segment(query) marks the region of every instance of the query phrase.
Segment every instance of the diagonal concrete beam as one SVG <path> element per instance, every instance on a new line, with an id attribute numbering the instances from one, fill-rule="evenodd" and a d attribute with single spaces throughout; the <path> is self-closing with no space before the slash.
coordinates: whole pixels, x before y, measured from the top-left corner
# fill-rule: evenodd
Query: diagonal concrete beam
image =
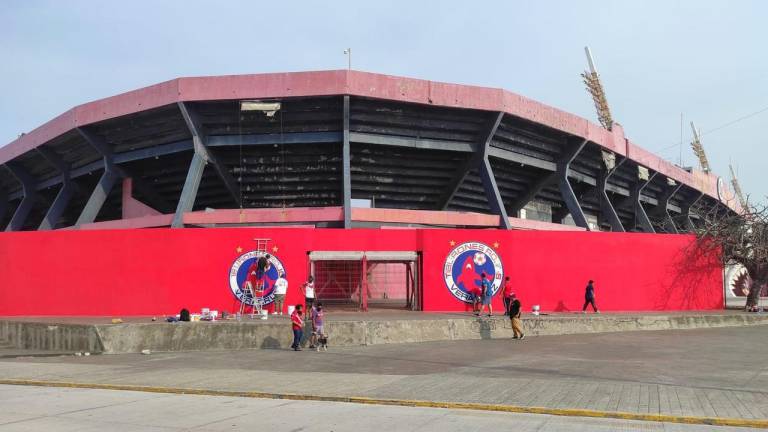
<path id="1" fill-rule="evenodd" d="M 101 177 L 80 214 L 75 224 L 75 227 L 94 222 L 109 194 L 119 178 L 123 176 L 122 171 L 114 164 L 113 153 L 111 148 L 108 143 L 89 129 L 83 127 L 75 128 L 86 142 L 98 152 L 102 157 L 103 167 L 104 171 Z"/>
<path id="2" fill-rule="evenodd" d="M 674 185 L 667 185 L 662 195 L 658 199 L 658 203 L 651 213 L 655 218 L 661 218 L 664 222 L 664 226 L 669 228 L 672 234 L 678 234 L 679 232 L 673 219 L 669 211 L 669 203 L 672 197 L 679 191 L 682 186 L 681 182 Z"/>
<path id="3" fill-rule="evenodd" d="M 184 226 L 183 219 L 184 213 L 192 211 L 197 193 L 207 161 L 199 153 L 195 152 L 192 159 L 173 220 L 170 227 L 176 228 L 180 228 Z"/>
<path id="4" fill-rule="evenodd" d="M 193 140 L 193 146 L 195 153 L 200 155 L 206 162 L 212 163 L 215 170 L 238 207 L 242 207 L 239 184 L 219 159 L 214 151 L 208 147 L 207 142 L 208 139 L 201 122 L 199 115 L 192 106 L 182 102 L 178 102 L 178 106 L 192 136 Z"/>
<path id="5" fill-rule="evenodd" d="M 52 165 L 59 171 L 62 179 L 62 186 L 54 200 L 45 215 L 37 230 L 48 230 L 55 229 L 57 223 L 64 213 L 72 198 L 78 190 L 78 186 L 70 177 L 71 166 L 53 151 L 39 146 L 36 150 Z"/>
<path id="6" fill-rule="evenodd" d="M 494 121 L 488 132 L 486 137 L 479 150 L 481 157 L 478 168 L 479 173 L 488 202 L 491 211 L 499 216 L 500 220 L 500 227 L 507 229 L 511 229 L 511 225 L 509 221 L 504 203 L 499 191 L 488 156 L 490 145 L 495 135 L 504 116 L 504 112 L 497 113 Z"/>
<path id="7" fill-rule="evenodd" d="M 23 197 L 19 205 L 13 215 L 5 231 L 18 231 L 22 229 L 30 212 L 33 208 L 38 197 L 36 190 L 36 181 L 22 166 L 9 162 L 5 164 L 6 169 L 22 184 Z"/>
<path id="8" fill-rule="evenodd" d="M 483 162 L 483 158 L 487 158 L 489 154 L 489 146 L 503 116 L 497 113 L 489 123 L 488 127 L 480 137 L 478 135 L 476 143 L 467 143 L 471 145 L 471 153 L 459 166 L 454 172 L 451 181 L 448 186 L 443 192 L 438 201 L 442 210 L 446 210 L 468 176 L 473 169 L 479 169 Z"/>
<path id="9" fill-rule="evenodd" d="M 557 178 L 556 172 L 547 172 L 544 176 L 537 179 L 525 193 L 525 194 L 517 198 L 510 206 L 510 212 L 518 216 L 519 218 L 521 210 L 530 202 L 533 201 L 538 194 L 545 188 L 555 182 Z"/>
<path id="10" fill-rule="evenodd" d="M 491 211 L 500 216 L 500 226 L 506 229 L 511 229 L 506 210 L 497 185 L 489 159 L 490 152 L 490 145 L 504 117 L 504 112 L 498 112 L 490 119 L 488 128 L 473 147 L 473 153 L 455 170 L 451 181 L 438 201 L 442 210 L 446 210 L 471 171 L 476 169 L 481 180 L 488 204 Z"/>

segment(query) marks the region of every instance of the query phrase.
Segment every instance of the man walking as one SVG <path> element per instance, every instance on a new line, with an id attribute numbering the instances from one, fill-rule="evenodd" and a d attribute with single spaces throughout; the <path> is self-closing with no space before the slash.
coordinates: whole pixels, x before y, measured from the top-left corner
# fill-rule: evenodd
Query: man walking
<path id="1" fill-rule="evenodd" d="M 583 314 L 586 314 L 587 305 L 591 304 L 593 309 L 595 313 L 600 313 L 597 307 L 596 308 L 593 280 L 589 280 L 585 290 L 585 300 L 582 311 Z"/>
<path id="2" fill-rule="evenodd" d="M 513 331 L 513 339 L 517 339 L 521 340 L 524 339 L 524 333 L 522 332 L 521 319 L 521 302 L 516 298 L 515 294 L 511 294 L 511 303 L 509 309 L 509 314 Z"/>

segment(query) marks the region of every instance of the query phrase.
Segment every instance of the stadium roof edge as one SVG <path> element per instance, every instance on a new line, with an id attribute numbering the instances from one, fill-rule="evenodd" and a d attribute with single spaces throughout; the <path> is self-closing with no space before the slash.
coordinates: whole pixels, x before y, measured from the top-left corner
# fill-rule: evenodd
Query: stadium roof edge
<path id="1" fill-rule="evenodd" d="M 179 102 L 277 98 L 290 97 L 347 95 L 457 108 L 499 111 L 588 140 L 712 197 L 718 199 L 717 176 L 696 170 L 689 172 L 659 157 L 627 139 L 621 126 L 617 125 L 610 131 L 581 117 L 503 89 L 447 83 L 351 70 L 318 71 L 193 77 L 181 77 L 76 106 L 0 148 L 0 165 L 5 163 L 75 128 L 122 116 Z"/>

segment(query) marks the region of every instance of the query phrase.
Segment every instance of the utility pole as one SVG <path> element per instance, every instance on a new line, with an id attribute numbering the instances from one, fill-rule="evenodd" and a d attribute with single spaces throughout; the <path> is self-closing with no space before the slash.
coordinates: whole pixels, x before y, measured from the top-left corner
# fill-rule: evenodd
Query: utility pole
<path id="1" fill-rule="evenodd" d="M 344 54 L 347 55 L 348 61 L 348 70 L 351 70 L 351 62 L 352 52 L 351 48 L 347 48 L 344 50 Z"/>

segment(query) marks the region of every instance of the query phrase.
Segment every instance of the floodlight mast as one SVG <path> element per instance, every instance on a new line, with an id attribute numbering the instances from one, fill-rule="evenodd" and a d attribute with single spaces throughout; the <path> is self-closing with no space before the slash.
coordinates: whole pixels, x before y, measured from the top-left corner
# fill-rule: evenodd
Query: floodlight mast
<path id="1" fill-rule="evenodd" d="M 738 199 L 743 209 L 747 210 L 747 201 L 744 196 L 741 188 L 733 168 L 730 163 L 729 166 L 731 177 L 731 182 Z"/>
<path id="2" fill-rule="evenodd" d="M 598 74 L 597 70 L 594 63 L 590 48 L 586 45 L 585 50 L 585 51 L 587 58 L 590 71 L 590 73 L 594 74 Z"/>
<path id="3" fill-rule="evenodd" d="M 599 122 L 605 129 L 612 130 L 613 121 L 603 86 L 601 82 L 589 47 L 585 47 L 585 51 L 587 58 L 589 70 L 582 73 L 581 75 L 588 91 L 592 97 L 595 105 Z"/>
<path id="4" fill-rule="evenodd" d="M 693 139 L 691 143 L 692 148 L 699 161 L 701 169 L 705 172 L 710 172 L 711 170 L 709 163 L 702 144 L 700 138 L 700 133 L 693 122 L 689 122 L 693 133 Z"/>

